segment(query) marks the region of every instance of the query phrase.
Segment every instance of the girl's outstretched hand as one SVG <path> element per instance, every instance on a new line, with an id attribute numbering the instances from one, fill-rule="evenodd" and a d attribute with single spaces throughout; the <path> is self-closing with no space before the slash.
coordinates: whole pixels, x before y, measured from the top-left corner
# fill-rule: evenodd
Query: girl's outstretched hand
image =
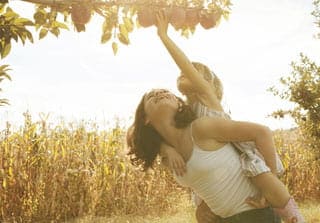
<path id="1" fill-rule="evenodd" d="M 183 176 L 186 172 L 186 164 L 183 158 L 175 149 L 175 148 L 167 144 L 163 143 L 161 146 L 160 150 L 160 154 L 162 158 L 163 164 L 168 167 L 178 176 Z"/>
<path id="2" fill-rule="evenodd" d="M 165 10 L 161 10 L 157 13 L 156 18 L 157 31 L 160 38 L 161 37 L 168 35 L 167 34 L 169 20 L 167 14 Z"/>
<path id="3" fill-rule="evenodd" d="M 173 149 L 168 152 L 168 160 L 169 166 L 172 171 L 174 171 L 177 176 L 183 176 L 186 172 L 186 164 L 184 160 L 180 154 L 178 153 Z"/>

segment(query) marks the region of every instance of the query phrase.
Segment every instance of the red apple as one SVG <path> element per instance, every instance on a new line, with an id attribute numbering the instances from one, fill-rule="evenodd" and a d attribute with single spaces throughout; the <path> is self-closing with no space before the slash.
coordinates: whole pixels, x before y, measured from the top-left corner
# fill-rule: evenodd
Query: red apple
<path id="1" fill-rule="evenodd" d="M 201 26 L 205 29 L 209 29 L 215 27 L 218 21 L 220 16 L 218 12 L 214 12 L 210 13 L 209 12 L 205 12 L 201 14 L 200 21 Z"/>
<path id="2" fill-rule="evenodd" d="M 188 27 L 192 27 L 196 26 L 199 23 L 200 19 L 199 10 L 197 9 L 188 9 L 186 12 L 186 20 L 185 22 Z"/>
<path id="3" fill-rule="evenodd" d="M 79 24 L 83 25 L 89 22 L 89 21 L 91 17 L 91 12 L 90 8 L 85 5 L 81 4 L 74 4 L 73 6 L 72 4 L 71 15 L 72 20 L 75 24 Z"/>
<path id="4" fill-rule="evenodd" d="M 155 24 L 156 20 L 155 12 L 151 9 L 146 7 L 144 7 L 140 9 L 137 14 L 138 18 L 138 20 L 139 24 L 143 27 L 147 27 L 151 26 Z"/>
<path id="5" fill-rule="evenodd" d="M 182 27 L 184 25 L 186 17 L 186 14 L 184 9 L 180 7 L 173 7 L 171 11 L 170 22 L 172 26 L 176 29 L 178 29 Z"/>

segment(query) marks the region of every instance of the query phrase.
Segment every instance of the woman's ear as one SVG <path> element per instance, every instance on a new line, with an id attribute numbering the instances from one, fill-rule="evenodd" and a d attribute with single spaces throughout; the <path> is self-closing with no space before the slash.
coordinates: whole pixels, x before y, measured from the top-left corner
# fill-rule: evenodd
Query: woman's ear
<path id="1" fill-rule="evenodd" d="M 145 125 L 149 125 L 150 123 L 150 119 L 148 118 L 146 118 L 144 123 Z"/>

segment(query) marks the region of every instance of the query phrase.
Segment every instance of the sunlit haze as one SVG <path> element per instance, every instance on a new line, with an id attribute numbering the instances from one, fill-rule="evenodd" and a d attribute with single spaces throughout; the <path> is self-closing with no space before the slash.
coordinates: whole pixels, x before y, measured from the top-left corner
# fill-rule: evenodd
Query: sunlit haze
<path id="1" fill-rule="evenodd" d="M 3 91 L 0 97 L 10 99 L 10 106 L 0 107 L 1 127 L 8 121 L 18 126 L 23 125 L 23 112 L 29 111 L 36 122 L 40 113 L 49 114 L 49 121 L 54 123 L 59 121 L 61 117 L 67 122 L 85 120 L 105 126 L 112 124 L 115 117 L 127 123 L 131 121 L 136 107 L 143 93 L 153 88 L 167 88 L 178 94 L 175 85 L 179 70 L 158 38 L 155 27 L 136 29 L 130 36 L 130 46 L 119 45 L 118 54 L 114 57 L 111 46 L 111 41 L 106 44 L 100 44 L 102 20 L 98 17 L 93 17 L 84 34 L 73 31 L 63 31 L 58 39 L 52 35 L 40 41 L 35 38 L 35 44 L 27 43 L 24 47 L 20 42 L 13 45 L 11 53 L 0 64 L 10 64 L 12 81 L 4 81 L 1 87 Z M 273 129 L 294 127 L 294 123 L 290 119 L 278 120 L 267 117 L 271 112 L 281 108 L 290 108 L 290 104 L 272 95 L 267 89 L 274 85 L 279 85 L 279 78 L 291 74 L 290 62 L 299 60 L 299 53 L 302 52 L 317 62 L 320 57 L 320 41 L 313 37 L 318 31 L 314 22 L 314 17 L 310 14 L 313 9 L 311 1 L 299 0 L 238 0 L 233 2 L 232 11 L 228 21 L 223 20 L 217 28 L 206 30 L 198 26 L 195 33 L 187 39 L 170 27 L 169 34 L 172 38 L 191 60 L 207 64 L 222 79 L 225 93 L 223 103 L 227 111 L 231 111 L 232 119 L 258 122 L 267 125 Z M 33 4 L 10 0 L 10 6 L 22 16 L 31 18 L 33 11 Z"/>

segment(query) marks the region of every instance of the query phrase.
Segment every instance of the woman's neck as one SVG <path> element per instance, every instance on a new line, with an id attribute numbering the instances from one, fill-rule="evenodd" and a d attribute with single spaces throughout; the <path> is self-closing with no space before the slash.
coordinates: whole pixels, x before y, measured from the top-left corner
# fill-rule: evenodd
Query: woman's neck
<path id="1" fill-rule="evenodd" d="M 185 135 L 186 128 L 180 129 L 179 129 L 175 127 L 175 123 L 166 123 L 164 122 L 157 126 L 155 126 L 156 129 L 163 138 L 165 141 L 167 143 L 176 148 L 177 148 L 181 145 L 181 141 L 183 140 L 184 133 Z"/>

